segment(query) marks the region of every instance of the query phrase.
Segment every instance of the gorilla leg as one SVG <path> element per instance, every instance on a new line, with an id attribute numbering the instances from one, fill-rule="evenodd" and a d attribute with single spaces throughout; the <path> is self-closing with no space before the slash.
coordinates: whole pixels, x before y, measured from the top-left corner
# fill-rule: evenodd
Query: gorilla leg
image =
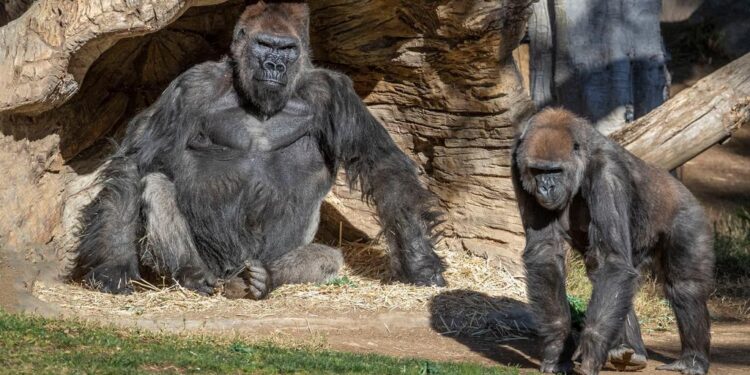
<path id="1" fill-rule="evenodd" d="M 622 330 L 622 325 L 632 308 L 632 302 L 637 282 L 637 272 L 632 266 L 629 261 L 616 254 L 610 254 L 604 259 L 598 259 L 599 267 L 589 275 L 593 288 L 591 300 L 587 309 L 585 321 L 579 344 L 573 359 L 581 357 L 581 366 L 580 371 L 585 374 L 597 374 L 608 359 L 608 349 L 612 348 L 619 337 Z M 592 256 L 597 256 L 596 249 L 590 249 Z"/>
<path id="2" fill-rule="evenodd" d="M 621 371 L 635 371 L 645 368 L 647 364 L 647 354 L 645 346 L 643 342 L 639 322 L 633 308 L 629 311 L 618 340 L 608 354 L 608 360 L 610 365 L 615 369 Z"/>
<path id="3" fill-rule="evenodd" d="M 608 353 L 608 364 L 614 369 L 620 371 L 635 371 L 645 368 L 647 364 L 647 351 L 643 342 L 639 323 L 635 312 L 631 306 L 618 338 Z M 587 262 L 587 272 L 590 278 L 593 271 Z"/>
<path id="4" fill-rule="evenodd" d="M 142 212 L 145 219 L 146 234 L 145 241 L 141 247 L 141 263 L 160 275 L 167 275 L 184 287 L 202 294 L 212 294 L 217 280 L 201 259 L 194 244 L 188 224 L 178 208 L 176 198 L 176 191 L 173 183 L 164 175 L 160 173 L 153 173 L 143 177 Z"/>
<path id="5" fill-rule="evenodd" d="M 312 243 L 298 248 L 271 262 L 268 267 L 271 275 L 272 287 L 275 288 L 285 284 L 316 283 L 320 283 L 325 282 L 335 277 L 343 264 L 343 256 L 340 249 L 334 248 L 325 245 Z"/>
<path id="6" fill-rule="evenodd" d="M 102 189 L 93 201 L 83 209 L 80 221 L 81 228 L 77 235 L 79 241 L 75 264 L 70 276 L 74 280 L 80 280 L 92 287 L 105 292 L 119 294 L 132 292 L 131 279 L 141 279 L 139 271 L 138 258 L 136 250 L 137 234 L 140 228 L 138 203 L 139 197 L 139 177 L 135 163 L 127 157 L 113 157 L 101 173 Z"/>
<path id="7" fill-rule="evenodd" d="M 711 235 L 707 225 L 700 220 L 694 220 L 689 217 L 675 222 L 682 223 L 674 232 L 671 239 L 672 245 L 665 255 L 665 293 L 675 313 L 681 340 L 681 354 L 679 360 L 657 369 L 679 371 L 685 374 L 705 374 L 709 368 L 710 322 L 707 301 L 713 285 L 713 255 Z M 705 229 L 696 226 L 700 225 Z"/>
<path id="8" fill-rule="evenodd" d="M 538 335 L 542 340 L 542 362 L 539 370 L 544 373 L 568 373 L 574 368 L 571 360 L 574 344 L 571 334 L 571 317 L 565 289 L 565 252 L 560 239 L 553 227 L 549 226 L 540 230 L 527 229 L 527 243 L 524 251 L 523 258 L 526 269 L 528 295 L 530 306 L 535 315 L 538 322 Z"/>
<path id="9" fill-rule="evenodd" d="M 246 262 L 246 266 L 237 277 L 230 279 L 225 286 L 224 295 L 229 298 L 241 298 L 246 297 L 254 299 L 262 299 L 273 289 L 285 284 L 314 283 L 320 283 L 325 282 L 336 276 L 343 263 L 343 257 L 340 250 L 320 244 L 307 244 L 285 254 L 281 257 L 270 262 L 264 266 L 259 260 L 251 260 Z"/>

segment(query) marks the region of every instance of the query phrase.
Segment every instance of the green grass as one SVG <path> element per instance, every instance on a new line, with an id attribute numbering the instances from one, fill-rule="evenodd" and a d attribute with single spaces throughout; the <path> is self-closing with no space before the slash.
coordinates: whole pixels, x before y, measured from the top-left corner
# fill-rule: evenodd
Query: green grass
<path id="1" fill-rule="evenodd" d="M 568 295 L 567 297 L 570 309 L 571 317 L 572 324 L 574 328 L 579 329 L 583 329 L 584 320 L 587 307 L 587 302 L 580 298 L 573 295 Z"/>
<path id="2" fill-rule="evenodd" d="M 351 287 L 356 288 L 358 285 L 353 281 L 346 276 L 340 276 L 332 279 L 326 282 L 325 285 L 330 285 L 340 287 Z"/>
<path id="3" fill-rule="evenodd" d="M 269 344 L 248 344 L 241 342 L 228 342 L 206 337 L 183 337 L 140 332 L 135 330 L 109 329 L 82 323 L 13 315 L 0 311 L 0 374 L 70 374 L 93 373 L 100 374 L 183 373 L 220 373 L 285 374 L 290 373 L 325 374 L 519 374 L 518 368 L 508 367 L 490 367 L 461 363 L 442 363 L 416 359 L 399 359 L 373 355 L 361 355 L 318 350 L 287 349 Z"/>

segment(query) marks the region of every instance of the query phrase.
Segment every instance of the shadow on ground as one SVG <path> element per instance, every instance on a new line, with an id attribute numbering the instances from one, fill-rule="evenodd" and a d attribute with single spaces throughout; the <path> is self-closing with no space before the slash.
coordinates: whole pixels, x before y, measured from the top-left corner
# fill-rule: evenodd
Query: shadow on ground
<path id="1" fill-rule="evenodd" d="M 436 295 L 430 303 L 430 324 L 433 330 L 444 336 L 454 340 L 472 352 L 497 364 L 517 366 L 523 369 L 538 369 L 538 360 L 539 342 L 533 331 L 533 322 L 526 303 L 507 297 L 496 297 L 470 290 L 453 290 Z M 745 373 L 750 365 L 750 326 L 743 322 L 715 321 L 712 328 L 712 347 L 711 360 L 713 372 L 720 371 L 723 375 Z M 655 370 L 657 366 L 674 361 L 678 356 L 680 349 L 679 335 L 672 332 L 662 332 L 643 336 L 648 347 L 649 366 L 638 374 L 670 374 Z"/>
<path id="2" fill-rule="evenodd" d="M 470 290 L 451 290 L 434 296 L 429 305 L 431 327 L 443 336 L 452 338 L 472 351 L 496 363 L 519 366 L 522 368 L 537 369 L 539 364 L 532 358 L 536 355 L 536 338 L 532 328 L 534 324 L 526 303 L 509 297 L 493 297 L 486 294 Z"/>

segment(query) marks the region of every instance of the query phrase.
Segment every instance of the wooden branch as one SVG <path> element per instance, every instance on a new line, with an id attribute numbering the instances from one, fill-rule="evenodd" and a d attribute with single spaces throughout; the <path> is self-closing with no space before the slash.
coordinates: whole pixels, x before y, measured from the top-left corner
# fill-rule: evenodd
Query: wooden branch
<path id="1" fill-rule="evenodd" d="M 682 91 L 674 97 L 645 116 L 614 131 L 609 136 L 646 161 L 665 169 L 674 169 L 717 143 L 727 139 L 736 129 L 750 122 L 750 52 L 701 80 L 691 87 Z"/>

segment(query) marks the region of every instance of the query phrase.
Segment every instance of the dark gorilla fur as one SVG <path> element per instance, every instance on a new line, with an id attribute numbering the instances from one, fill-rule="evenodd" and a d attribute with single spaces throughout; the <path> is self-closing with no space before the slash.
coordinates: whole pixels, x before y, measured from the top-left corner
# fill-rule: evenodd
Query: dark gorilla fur
<path id="1" fill-rule="evenodd" d="M 581 358 L 581 372 L 595 375 L 608 360 L 614 368 L 634 370 L 646 367 L 646 351 L 632 303 L 638 285 L 640 272 L 648 266 L 663 284 L 665 293 L 675 313 L 682 343 L 682 352 L 678 361 L 660 368 L 690 374 L 706 374 L 709 364 L 709 317 L 706 303 L 712 289 L 714 262 L 711 229 L 698 202 L 682 184 L 666 172 L 653 168 L 595 130 L 589 123 L 564 110 L 548 109 L 538 114 L 527 123 L 515 143 L 512 165 L 513 180 L 526 233 L 526 245 L 523 257 L 526 268 L 529 300 L 539 322 L 539 334 L 543 338 L 541 372 L 569 372 L 572 368 L 572 360 Z M 570 333 L 571 323 L 565 288 L 565 241 L 583 255 L 593 290 L 580 339 L 576 349 Z"/>
<path id="2" fill-rule="evenodd" d="M 420 184 L 413 163 L 394 143 L 382 125 L 370 114 L 353 89 L 351 80 L 339 73 L 313 67 L 308 59 L 307 8 L 304 4 L 257 4 L 248 7 L 237 24 L 229 58 L 193 67 L 174 80 L 155 103 L 132 120 L 122 144 L 103 169 L 100 194 L 83 210 L 75 263 L 70 276 L 108 293 L 127 293 L 133 290 L 129 281 L 149 276 L 170 278 L 188 288 L 210 295 L 221 280 L 234 289 L 232 295 L 262 298 L 272 288 L 286 283 L 321 282 L 336 275 L 343 261 L 340 250 L 311 243 L 317 228 L 321 201 L 331 188 L 339 167 L 344 166 L 350 184 L 359 183 L 365 197 L 376 205 L 390 249 L 394 276 L 421 285 L 444 285 L 442 262 L 433 250 L 433 228 L 439 218 L 433 196 Z"/>

